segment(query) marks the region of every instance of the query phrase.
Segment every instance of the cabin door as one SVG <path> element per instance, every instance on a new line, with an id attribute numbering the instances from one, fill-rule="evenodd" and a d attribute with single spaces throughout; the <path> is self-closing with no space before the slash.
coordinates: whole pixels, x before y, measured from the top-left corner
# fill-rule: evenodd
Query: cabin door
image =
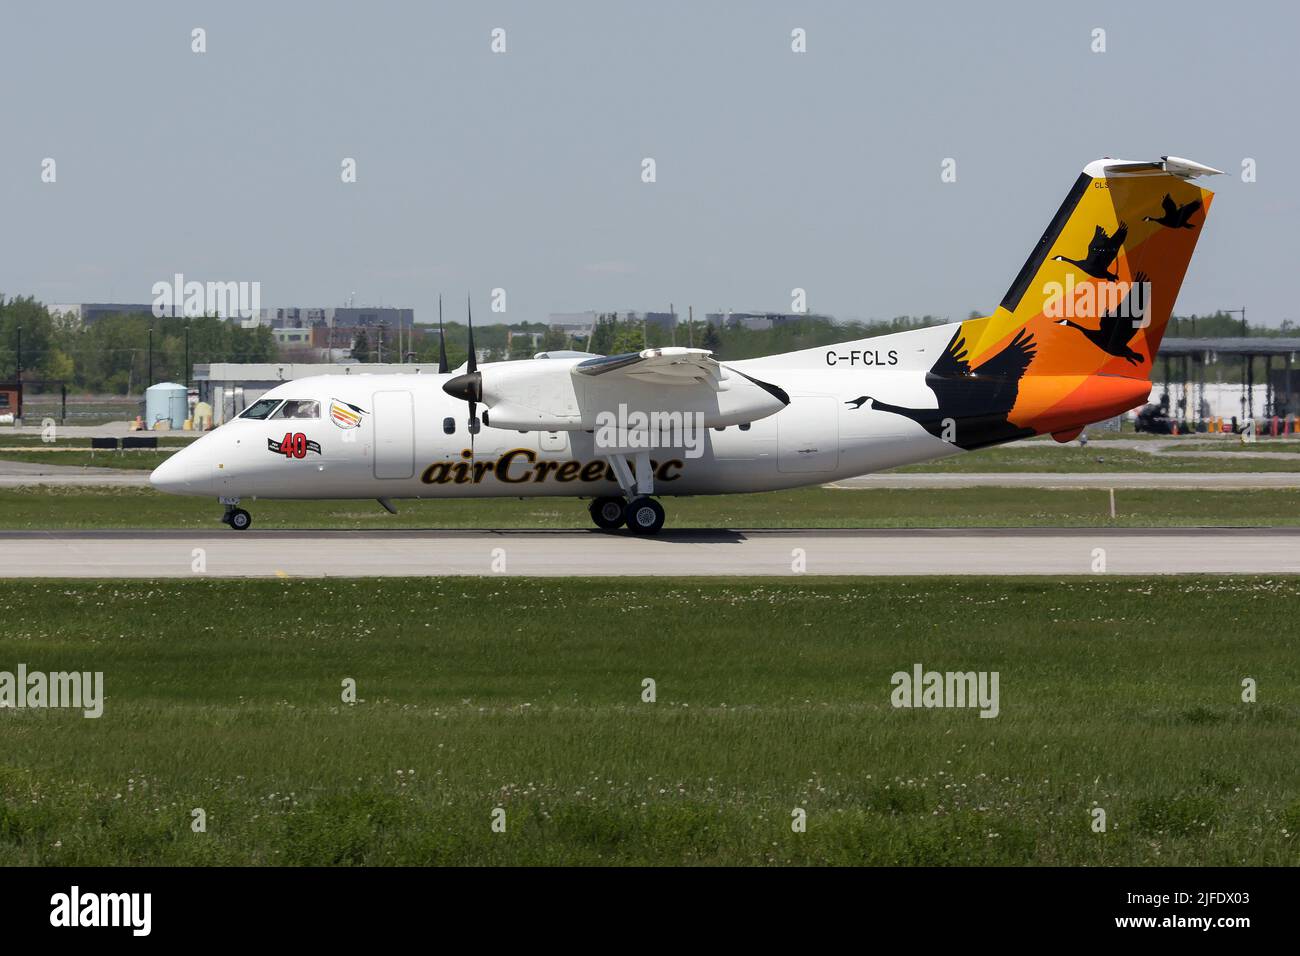
<path id="1" fill-rule="evenodd" d="M 408 479 L 414 476 L 415 461 L 415 427 L 413 411 L 413 397 L 410 391 L 403 390 L 375 391 L 372 401 L 375 434 L 374 445 L 374 478 L 379 479 Z"/>

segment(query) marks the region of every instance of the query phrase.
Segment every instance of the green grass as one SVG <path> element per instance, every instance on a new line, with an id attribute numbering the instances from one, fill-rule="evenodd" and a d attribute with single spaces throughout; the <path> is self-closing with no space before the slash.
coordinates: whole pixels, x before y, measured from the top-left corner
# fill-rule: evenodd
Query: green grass
<path id="1" fill-rule="evenodd" d="M 1267 447 L 1284 443 L 1258 443 L 1252 446 L 1216 444 L 1175 446 L 1181 453 L 1174 455 L 1156 455 L 1137 450 L 1096 447 L 1045 448 L 1041 442 L 978 451 L 929 462 L 892 469 L 890 473 L 923 474 L 1034 472 L 1060 474 L 1123 473 L 1127 472 L 1182 473 L 1300 472 L 1300 458 L 1205 457 L 1195 452 L 1247 449 L 1259 451 L 1290 450 L 1300 452 L 1300 442 L 1289 443 L 1290 449 Z M 19 450 L 0 450 L 0 459 L 50 464 L 139 469 L 152 469 L 168 457 L 177 445 L 189 444 L 187 439 L 170 439 L 160 451 L 96 452 L 62 442 L 56 450 L 43 447 L 8 446 Z"/>
<path id="2" fill-rule="evenodd" d="M 67 424 L 86 425 L 96 425 L 132 419 L 142 413 L 144 400 L 142 395 L 133 398 L 119 397 L 106 397 L 95 399 L 69 399 L 67 406 Z M 24 419 L 27 424 L 39 424 L 42 419 L 48 417 L 59 419 L 63 406 L 57 395 L 37 395 L 28 393 L 24 406 Z"/>
<path id="3" fill-rule="evenodd" d="M 39 449 L 45 451 L 61 452 L 75 449 L 90 450 L 92 440 L 88 437 L 59 437 L 55 442 L 48 442 L 39 434 L 20 433 L 12 435 L 0 427 L 0 455 L 10 449 Z M 137 437 L 156 437 L 161 447 L 182 447 L 190 444 L 204 433 L 200 432 L 185 432 L 167 431 L 165 432 L 135 432 L 130 434 Z"/>
<path id="4" fill-rule="evenodd" d="M 1261 442 L 1248 446 L 1225 442 L 1197 442 L 1175 445 L 1178 455 L 1155 455 L 1138 450 L 1092 447 L 1051 448 L 1038 441 L 958 455 L 950 458 L 893 469 L 896 474 L 952 474 L 1026 472 L 1061 474 L 1089 474 L 1115 472 L 1199 473 L 1300 472 L 1300 459 L 1198 457 L 1197 452 L 1244 449 L 1261 451 L 1278 450 L 1300 451 L 1300 442 Z M 159 436 L 161 447 L 159 451 L 90 452 L 88 439 L 65 440 L 51 446 L 41 443 L 38 436 L 17 436 L 11 439 L 0 438 L 0 459 L 33 463 L 88 467 L 106 467 L 133 470 L 153 470 L 180 446 L 188 444 L 193 438 Z"/>
<path id="5" fill-rule="evenodd" d="M 893 469 L 892 473 L 993 473 L 1006 472 L 1073 473 L 1123 472 L 1196 473 L 1287 472 L 1300 471 L 1300 459 L 1263 459 L 1244 457 L 1238 459 L 1198 456 L 1190 452 L 1178 455 L 1158 455 L 1139 450 L 1102 448 L 1092 444 L 1085 448 L 1076 446 L 1060 448 L 1043 447 L 1042 443 L 1035 442 L 973 452 L 935 461 Z M 1224 450 L 1216 446 L 1194 448 L 1199 452 Z"/>
<path id="6" fill-rule="evenodd" d="M 68 711 L 0 712 L 0 864 L 847 864 L 1296 865 L 1300 860 L 1300 654 L 1294 624 L 1300 580 L 1229 579 L 897 580 L 624 580 L 430 579 L 174 583 L 10 582 L 1 595 L 0 669 L 103 670 L 107 704 L 99 721 Z M 893 710 L 890 676 L 919 662 L 929 669 L 999 671 L 1001 716 L 983 720 L 972 710 Z M 1240 680 L 1258 680 L 1259 702 L 1241 703 Z M 1105 808 L 1109 832 L 1091 832 L 1089 811 Z M 341 682 L 356 679 L 360 703 L 341 702 Z M 793 808 L 808 811 L 807 833 L 790 831 Z M 207 833 L 190 831 L 194 807 L 207 811 Z M 490 832 L 493 808 L 505 808 L 507 832 Z M 642 679 L 657 681 L 657 703 L 642 703 Z"/>
<path id="7" fill-rule="evenodd" d="M 1169 437 L 1151 433 L 1134 431 L 1132 424 L 1126 422 L 1123 429 L 1118 431 L 1109 429 L 1089 428 L 1086 432 L 1089 442 L 1114 440 L 1118 439 L 1144 441 L 1157 440 Z M 1044 438 L 1043 441 L 1055 439 Z"/>
<path id="8" fill-rule="evenodd" d="M 152 470 L 173 454 L 175 450 L 131 450 L 119 452 L 73 449 L 43 450 L 0 450 L 0 461 L 16 461 L 49 465 L 112 468 L 122 470 Z"/>
<path id="9" fill-rule="evenodd" d="M 1110 520 L 1107 490 L 991 488 L 845 490 L 814 487 L 770 493 L 665 499 L 669 528 L 774 528 L 1073 527 L 1256 526 L 1300 524 L 1300 490 L 1186 491 L 1117 489 L 1117 520 Z M 589 528 L 586 502 L 568 498 L 466 500 L 398 500 L 399 515 L 388 515 L 375 501 L 245 501 L 257 529 L 530 528 Z M 168 496 L 146 488 L 29 487 L 0 489 L 0 530 L 67 530 L 105 528 L 226 530 L 218 523 L 222 508 L 214 499 Z"/>
<path id="10" fill-rule="evenodd" d="M 1267 440 L 1260 439 L 1252 443 L 1242 443 L 1238 437 L 1231 436 L 1221 439 L 1211 439 L 1175 444 L 1164 448 L 1165 452 L 1189 453 L 1220 452 L 1276 452 L 1300 454 L 1300 440 L 1292 439 L 1288 440 L 1280 439 Z"/>

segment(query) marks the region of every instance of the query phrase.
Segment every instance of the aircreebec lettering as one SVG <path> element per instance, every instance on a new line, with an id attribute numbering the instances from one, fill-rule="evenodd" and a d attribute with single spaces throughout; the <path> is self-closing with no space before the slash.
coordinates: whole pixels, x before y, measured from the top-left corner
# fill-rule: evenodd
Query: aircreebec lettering
<path id="1" fill-rule="evenodd" d="M 594 460 L 585 462 L 573 459 L 561 461 L 545 459 L 540 461 L 534 449 L 518 448 L 503 453 L 497 460 L 478 458 L 470 469 L 471 450 L 462 450 L 460 460 L 433 462 L 420 475 L 424 484 L 479 484 L 489 475 L 499 483 L 510 485 L 557 482 L 564 483 L 614 482 L 616 478 L 606 461 Z M 662 462 L 651 459 L 651 466 L 657 482 L 670 482 L 679 479 L 686 463 L 681 459 L 672 459 Z"/>
<path id="2" fill-rule="evenodd" d="M 878 350 L 851 350 L 844 353 L 831 349 L 826 352 L 825 358 L 827 366 L 835 366 L 841 364 L 852 366 L 892 366 L 898 363 L 898 352 L 892 349 L 882 353 Z"/>

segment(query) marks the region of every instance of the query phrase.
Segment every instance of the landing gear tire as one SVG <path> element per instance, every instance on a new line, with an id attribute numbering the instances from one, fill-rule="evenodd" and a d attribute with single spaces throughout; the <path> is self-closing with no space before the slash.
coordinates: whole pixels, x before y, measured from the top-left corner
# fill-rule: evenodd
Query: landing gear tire
<path id="1" fill-rule="evenodd" d="M 626 501 L 621 497 L 606 496 L 595 499 L 589 506 L 589 512 L 594 523 L 601 529 L 612 530 L 619 528 L 625 523 L 625 515 Z"/>
<path id="2" fill-rule="evenodd" d="M 251 516 L 249 512 L 243 509 L 235 508 L 230 511 L 224 516 L 222 520 L 235 530 L 242 531 L 248 529 L 251 525 Z"/>
<path id="3" fill-rule="evenodd" d="M 624 510 L 624 520 L 629 530 L 636 534 L 647 535 L 655 534 L 663 527 L 666 515 L 664 509 L 655 499 L 647 497 L 637 497 L 627 504 Z"/>

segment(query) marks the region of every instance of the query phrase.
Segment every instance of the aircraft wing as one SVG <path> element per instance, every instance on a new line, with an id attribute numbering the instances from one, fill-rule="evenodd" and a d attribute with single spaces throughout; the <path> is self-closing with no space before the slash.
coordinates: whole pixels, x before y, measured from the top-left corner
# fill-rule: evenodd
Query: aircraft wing
<path id="1" fill-rule="evenodd" d="M 619 377 L 624 377 L 633 382 L 668 386 L 707 385 L 717 391 L 722 382 L 722 366 L 713 358 L 708 350 L 680 347 L 667 347 L 609 356 L 601 356 L 581 361 L 572 368 L 572 374 L 591 376 L 614 376 L 606 382 L 613 382 Z"/>
<path id="2" fill-rule="evenodd" d="M 679 347 L 667 347 L 617 355 L 568 360 L 544 359 L 493 364 L 482 367 L 482 397 L 490 426 L 522 430 L 595 430 L 604 416 L 623 413 L 701 415 L 701 425 L 708 427 L 747 423 L 775 413 L 789 404 L 789 396 L 777 386 L 762 382 L 716 361 L 707 350 Z"/>

